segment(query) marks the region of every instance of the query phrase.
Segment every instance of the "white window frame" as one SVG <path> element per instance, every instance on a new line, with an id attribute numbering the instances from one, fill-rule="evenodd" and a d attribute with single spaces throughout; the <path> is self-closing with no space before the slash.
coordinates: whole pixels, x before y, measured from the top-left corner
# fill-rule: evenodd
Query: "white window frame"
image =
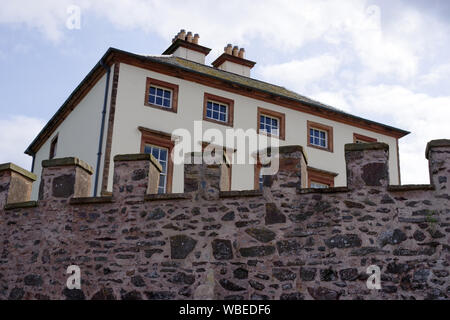
<path id="1" fill-rule="evenodd" d="M 229 117 L 229 112 L 230 108 L 228 104 L 210 99 L 208 99 L 206 105 L 206 118 L 216 121 L 226 123 L 228 123 Z M 225 120 L 220 120 L 220 114 L 222 114 L 222 112 L 220 110 L 218 111 L 219 115 L 219 119 L 215 119 L 213 116 L 213 114 L 214 112 L 212 107 L 211 112 L 211 117 L 208 117 L 207 112 L 208 114 L 208 103 L 216 104 L 220 106 L 224 106 L 226 109 L 225 116 Z"/>
<path id="2" fill-rule="evenodd" d="M 263 133 L 268 134 L 279 137 L 280 135 L 280 131 L 281 119 L 280 119 L 277 117 L 270 116 L 263 113 L 260 114 L 259 124 L 260 126 L 259 131 Z M 262 123 L 261 121 L 261 117 L 264 117 L 273 120 L 276 120 L 277 122 L 276 134 L 275 135 L 273 131 L 269 132 L 267 132 L 265 126 L 266 125 L 264 122 L 264 128 L 261 128 Z M 273 128 L 272 124 L 272 120 L 271 122 L 270 127 Z"/>
<path id="3" fill-rule="evenodd" d="M 314 127 L 310 127 L 309 137 L 308 137 L 310 141 L 310 144 L 314 146 L 326 149 L 328 149 L 329 145 L 329 141 L 328 131 L 320 129 Z M 320 144 L 315 144 L 314 139 L 315 141 L 315 137 L 313 133 L 312 138 L 312 143 L 311 140 L 311 130 L 315 131 L 322 132 L 325 134 L 325 138 L 323 139 L 319 137 L 319 140 L 324 140 L 325 142 L 325 146 L 323 146 Z"/>
<path id="4" fill-rule="evenodd" d="M 165 109 L 172 109 L 173 101 L 173 94 L 174 94 L 173 90 L 168 88 L 156 85 L 150 84 L 148 91 L 148 103 Z M 166 99 L 168 99 L 163 96 L 162 99 L 162 104 L 160 104 L 156 103 L 156 98 L 157 96 L 155 91 L 155 99 L 154 103 L 151 103 L 150 100 L 151 92 L 151 88 L 159 89 L 163 90 L 163 94 L 164 96 L 164 91 L 166 91 L 170 92 L 169 106 L 164 106 L 164 100 Z"/>

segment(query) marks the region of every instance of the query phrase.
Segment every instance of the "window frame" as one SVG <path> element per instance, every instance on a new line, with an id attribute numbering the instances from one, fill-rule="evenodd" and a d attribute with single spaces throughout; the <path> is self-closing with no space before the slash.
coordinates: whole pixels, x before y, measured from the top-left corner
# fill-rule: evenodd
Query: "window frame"
<path id="1" fill-rule="evenodd" d="M 50 143 L 49 157 L 49 161 L 50 160 L 55 158 L 58 146 L 58 138 L 59 134 L 56 134 L 52 139 Z"/>
<path id="2" fill-rule="evenodd" d="M 377 142 L 377 140 L 378 139 L 374 138 L 360 134 L 356 133 L 353 133 L 353 143 L 357 143 L 358 140 L 363 142 L 364 143 L 370 143 Z"/>
<path id="3" fill-rule="evenodd" d="M 334 187 L 334 180 L 337 175 L 338 174 L 319 169 L 311 167 L 308 166 L 307 170 L 308 174 L 308 188 L 311 188 L 311 183 L 315 182 L 316 183 L 324 185 L 328 185 L 329 188 Z"/>
<path id="4" fill-rule="evenodd" d="M 281 140 L 285 140 L 285 114 L 280 112 L 275 111 L 259 107 L 258 106 L 257 119 L 257 133 L 259 134 L 276 137 Z M 262 116 L 264 116 L 272 118 L 278 119 L 279 125 L 279 136 L 268 133 L 264 131 L 260 131 L 261 117 Z"/>
<path id="5" fill-rule="evenodd" d="M 234 118 L 234 100 L 219 96 L 204 92 L 203 113 L 203 120 L 206 121 L 214 123 L 232 127 L 233 126 Z M 207 105 L 208 101 L 210 101 L 218 103 L 227 105 L 227 121 L 225 122 L 218 120 L 212 119 L 207 117 Z"/>
<path id="6" fill-rule="evenodd" d="M 167 133 L 141 127 L 137 128 L 141 131 L 141 141 L 140 152 L 144 153 L 146 145 L 152 145 L 157 147 L 164 148 L 168 149 L 167 172 L 166 189 L 166 193 L 172 193 L 173 171 L 173 162 L 172 153 L 174 146 L 174 141 L 171 140 L 171 135 Z M 159 181 L 158 184 L 159 187 Z"/>
<path id="7" fill-rule="evenodd" d="M 319 123 L 307 120 L 307 146 L 313 148 L 319 149 L 324 151 L 333 152 L 333 127 Z M 314 129 L 322 131 L 325 131 L 327 134 L 327 147 L 323 147 L 315 145 L 310 142 L 310 129 Z"/>
<path id="8" fill-rule="evenodd" d="M 144 105 L 149 107 L 156 108 L 160 110 L 168 111 L 172 112 L 177 113 L 178 107 L 178 96 L 179 86 L 175 84 L 156 79 L 148 77 L 147 76 L 146 83 L 145 96 L 144 101 Z M 169 108 L 154 104 L 149 102 L 150 88 L 151 86 L 158 87 L 162 89 L 169 90 L 172 92 L 171 103 L 171 107 Z"/>

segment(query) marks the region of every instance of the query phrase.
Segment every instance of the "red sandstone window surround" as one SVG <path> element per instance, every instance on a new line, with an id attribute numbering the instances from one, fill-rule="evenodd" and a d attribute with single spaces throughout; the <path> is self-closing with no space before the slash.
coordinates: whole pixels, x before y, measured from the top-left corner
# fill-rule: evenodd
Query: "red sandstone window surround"
<path id="1" fill-rule="evenodd" d="M 171 139 L 171 135 L 167 133 L 162 132 L 141 127 L 137 128 L 141 131 L 141 145 L 140 152 L 145 153 L 146 149 L 153 146 L 167 150 L 167 155 L 166 162 L 163 164 L 167 166 L 166 174 L 165 193 L 172 193 L 173 167 L 173 160 L 171 155 L 175 143 Z"/>
<path id="2" fill-rule="evenodd" d="M 326 151 L 333 152 L 333 127 L 318 123 L 307 120 L 307 147 L 315 148 Z"/>
<path id="3" fill-rule="evenodd" d="M 334 179 L 337 174 L 314 168 L 310 167 L 308 167 L 308 186 L 309 188 L 318 187 L 334 187 Z"/>
<path id="4" fill-rule="evenodd" d="M 52 140 L 51 142 L 49 155 L 49 159 L 53 159 L 56 155 L 57 150 L 58 138 L 58 133 Z"/>
<path id="5" fill-rule="evenodd" d="M 175 84 L 147 77 L 146 83 L 146 87 L 144 105 L 166 111 L 177 113 L 178 101 L 178 94 L 179 86 Z"/>
<path id="6" fill-rule="evenodd" d="M 377 139 L 375 138 L 370 137 L 363 135 L 355 133 L 353 135 L 353 142 L 356 143 L 366 143 L 377 142 Z"/>
<path id="7" fill-rule="evenodd" d="M 233 127 L 234 115 L 234 100 L 211 94 L 205 92 L 204 95 L 203 120 L 223 125 L 229 126 Z"/>
<path id="8" fill-rule="evenodd" d="M 258 134 L 264 134 L 270 136 L 276 136 L 281 140 L 285 140 L 285 114 L 271 110 L 258 107 L 258 117 L 257 130 Z"/>

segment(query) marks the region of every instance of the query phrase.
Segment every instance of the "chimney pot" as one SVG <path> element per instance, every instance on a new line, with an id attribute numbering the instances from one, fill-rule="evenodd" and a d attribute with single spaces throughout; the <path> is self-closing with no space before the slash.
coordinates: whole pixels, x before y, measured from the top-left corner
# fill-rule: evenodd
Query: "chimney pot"
<path id="1" fill-rule="evenodd" d="M 239 58 L 242 58 L 243 60 L 244 56 L 245 50 L 246 49 L 242 48 L 240 49 L 238 54 Z"/>
<path id="2" fill-rule="evenodd" d="M 188 42 L 192 42 L 192 37 L 193 39 L 192 32 L 188 32 L 186 38 L 186 39 Z"/>
<path id="3" fill-rule="evenodd" d="M 224 48 L 224 52 L 228 54 L 232 55 L 232 46 L 233 45 L 229 44 Z"/>
<path id="4" fill-rule="evenodd" d="M 178 37 L 180 39 L 185 40 L 186 34 L 185 30 L 183 29 L 179 32 Z"/>
<path id="5" fill-rule="evenodd" d="M 237 58 L 238 54 L 238 50 L 239 50 L 238 46 L 234 46 L 232 52 L 233 56 L 236 56 Z"/>
<path id="6" fill-rule="evenodd" d="M 199 36 L 199 34 L 195 34 L 192 42 L 195 44 L 198 44 Z"/>

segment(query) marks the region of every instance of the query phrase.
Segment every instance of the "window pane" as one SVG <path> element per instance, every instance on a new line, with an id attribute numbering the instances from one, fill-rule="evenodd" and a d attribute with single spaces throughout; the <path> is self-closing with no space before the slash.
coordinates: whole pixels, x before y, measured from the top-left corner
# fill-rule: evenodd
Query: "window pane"
<path id="1" fill-rule="evenodd" d="M 156 100 L 156 104 L 161 105 L 162 105 L 162 98 L 157 96 Z"/>
<path id="2" fill-rule="evenodd" d="M 226 106 L 222 106 L 224 105 L 220 106 L 221 110 L 222 113 L 226 113 L 226 108 L 227 110 Z"/>
<path id="3" fill-rule="evenodd" d="M 157 96 L 161 96 L 162 98 L 163 94 L 163 89 L 157 88 Z"/>
<path id="4" fill-rule="evenodd" d="M 225 121 L 225 114 L 221 113 L 223 114 L 220 114 L 220 121 Z"/>
<path id="5" fill-rule="evenodd" d="M 155 94 L 155 87 L 150 87 L 150 94 Z"/>
<path id="6" fill-rule="evenodd" d="M 321 131 L 323 132 L 320 132 L 320 137 L 323 139 L 325 139 L 325 132 Z"/>
<path id="7" fill-rule="evenodd" d="M 154 95 L 150 95 L 149 99 L 149 103 L 154 104 L 155 102 L 155 96 Z"/>
<path id="8" fill-rule="evenodd" d="M 278 122 L 277 119 L 272 119 L 272 126 L 278 127 L 276 126 L 278 126 Z"/>
<path id="9" fill-rule="evenodd" d="M 165 177 L 164 175 L 160 175 L 159 184 L 160 187 L 164 187 L 165 185 Z"/>
<path id="10" fill-rule="evenodd" d="M 165 92 L 164 90 L 164 97 L 170 99 L 171 96 L 171 92 L 166 90 Z"/>
<path id="11" fill-rule="evenodd" d="M 206 115 L 207 113 L 207 117 L 210 118 L 212 117 L 212 114 L 211 110 L 208 109 Z"/>
<path id="12" fill-rule="evenodd" d="M 167 158 L 167 149 L 160 149 L 160 156 L 159 160 L 161 160 L 165 161 Z"/>
<path id="13" fill-rule="evenodd" d="M 170 107 L 170 100 L 166 99 L 164 99 L 163 104 L 165 107 Z"/>

